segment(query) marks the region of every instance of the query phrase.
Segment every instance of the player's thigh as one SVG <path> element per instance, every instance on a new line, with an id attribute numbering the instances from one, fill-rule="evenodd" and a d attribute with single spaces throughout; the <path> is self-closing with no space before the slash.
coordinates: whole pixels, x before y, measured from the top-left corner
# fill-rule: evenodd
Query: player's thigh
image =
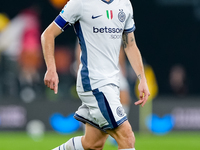
<path id="1" fill-rule="evenodd" d="M 87 123 L 85 125 L 85 135 L 83 136 L 82 143 L 84 148 L 88 149 L 92 149 L 99 150 L 103 149 L 103 147 L 105 143 L 107 138 L 108 138 L 108 134 L 107 133 L 102 131 Z"/>

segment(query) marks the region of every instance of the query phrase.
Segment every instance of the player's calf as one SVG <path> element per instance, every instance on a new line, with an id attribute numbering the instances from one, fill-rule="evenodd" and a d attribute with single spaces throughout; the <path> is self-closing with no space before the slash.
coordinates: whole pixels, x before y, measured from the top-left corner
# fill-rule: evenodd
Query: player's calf
<path id="1" fill-rule="evenodd" d="M 132 133 L 132 129 L 128 121 L 125 121 L 124 123 L 115 129 L 113 130 L 108 130 L 107 132 L 117 141 L 119 149 L 123 149 L 121 150 L 125 149 L 126 150 L 127 148 L 131 150 L 134 148 L 135 141 L 135 137 L 133 131 Z"/>

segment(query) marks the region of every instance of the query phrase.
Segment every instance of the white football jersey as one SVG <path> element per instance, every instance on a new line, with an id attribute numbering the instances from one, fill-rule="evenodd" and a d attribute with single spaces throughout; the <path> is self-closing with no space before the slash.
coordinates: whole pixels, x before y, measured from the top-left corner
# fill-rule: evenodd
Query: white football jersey
<path id="1" fill-rule="evenodd" d="M 107 84 L 114 84 L 119 86 L 119 70 L 118 63 L 120 48 L 122 41 L 122 36 L 123 32 L 133 32 L 135 29 L 135 24 L 133 18 L 133 11 L 131 3 L 129 0 L 110 0 L 110 2 L 103 0 L 70 0 L 65 6 L 59 15 L 54 22 L 64 31 L 68 26 L 73 25 L 77 34 L 82 51 L 81 56 L 81 63 L 79 67 L 77 83 L 77 90 L 82 87 L 86 91 L 90 91 L 100 87 Z"/>

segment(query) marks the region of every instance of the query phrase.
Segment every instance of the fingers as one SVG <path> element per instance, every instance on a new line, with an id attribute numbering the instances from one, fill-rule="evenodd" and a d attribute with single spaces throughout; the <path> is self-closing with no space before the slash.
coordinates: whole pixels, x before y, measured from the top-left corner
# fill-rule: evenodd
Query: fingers
<path id="1" fill-rule="evenodd" d="M 142 106 L 142 107 L 146 104 L 147 100 L 147 99 L 143 101 Z"/>
<path id="2" fill-rule="evenodd" d="M 150 97 L 150 94 L 147 90 L 144 94 L 144 98 L 143 96 L 144 102 L 142 104 L 142 108 L 146 103 L 147 102 L 149 95 Z"/>
<path id="3" fill-rule="evenodd" d="M 151 94 L 147 91 L 143 91 L 145 92 L 140 92 L 140 101 L 139 99 L 136 103 L 135 101 L 135 105 L 141 105 L 143 107 L 146 103 L 148 99 L 148 98 L 150 95 Z"/>
<path id="4" fill-rule="evenodd" d="M 54 93 L 57 94 L 58 92 L 58 84 L 56 84 L 54 88 Z"/>
<path id="5" fill-rule="evenodd" d="M 54 81 L 50 81 L 49 89 L 50 88 L 52 90 L 54 90 L 55 85 Z"/>
<path id="6" fill-rule="evenodd" d="M 140 99 L 143 99 L 144 95 L 144 94 L 141 90 L 140 92 L 140 96 L 139 94 Z"/>
<path id="7" fill-rule="evenodd" d="M 133 104 L 137 105 L 141 105 L 143 102 L 143 100 L 139 100 Z"/>
<path id="8" fill-rule="evenodd" d="M 54 93 L 57 94 L 58 92 L 58 83 L 59 83 L 58 79 L 49 79 L 45 77 L 44 82 L 44 84 L 52 90 L 54 90 Z"/>
<path id="9" fill-rule="evenodd" d="M 147 101 L 147 98 L 146 100 L 142 99 L 144 100 L 139 100 L 133 104 L 137 105 L 141 105 L 143 107 Z"/>
<path id="10" fill-rule="evenodd" d="M 48 87 L 52 90 L 54 90 L 54 93 L 57 94 L 58 92 L 58 82 L 54 82 L 50 81 L 51 82 L 48 81 L 46 81 L 44 82 L 47 87 Z"/>
<path id="11" fill-rule="evenodd" d="M 57 81 L 53 83 L 53 88 L 51 89 L 55 91 L 54 92 L 56 95 L 58 92 L 58 85 L 59 81 L 57 79 Z"/>

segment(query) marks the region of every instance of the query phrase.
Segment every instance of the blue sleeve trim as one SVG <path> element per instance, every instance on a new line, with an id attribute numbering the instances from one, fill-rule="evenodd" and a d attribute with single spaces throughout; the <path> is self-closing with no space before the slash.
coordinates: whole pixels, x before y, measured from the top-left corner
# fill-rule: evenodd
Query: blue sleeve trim
<path id="1" fill-rule="evenodd" d="M 70 26 L 72 25 L 70 23 L 65 21 L 60 15 L 58 15 L 55 20 L 54 20 L 57 25 L 64 31 L 65 30 Z"/>
<path id="2" fill-rule="evenodd" d="M 129 29 L 125 29 L 124 32 L 130 33 L 134 31 L 135 31 L 136 28 L 135 25 L 133 27 Z"/>

